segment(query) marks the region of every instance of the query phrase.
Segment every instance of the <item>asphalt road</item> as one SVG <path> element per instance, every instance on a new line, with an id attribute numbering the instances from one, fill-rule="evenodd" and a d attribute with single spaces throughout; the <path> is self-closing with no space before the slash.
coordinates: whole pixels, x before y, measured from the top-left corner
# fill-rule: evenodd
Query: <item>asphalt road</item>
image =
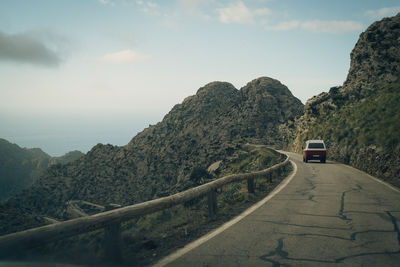
<path id="1" fill-rule="evenodd" d="M 366 174 L 351 167 L 329 161 L 325 164 L 317 163 L 303 163 L 300 155 L 288 153 L 297 166 L 297 172 L 286 186 L 266 203 L 230 227 L 170 262 L 166 266 L 330 266 L 400 266 L 400 192 L 396 189 L 379 182 Z"/>

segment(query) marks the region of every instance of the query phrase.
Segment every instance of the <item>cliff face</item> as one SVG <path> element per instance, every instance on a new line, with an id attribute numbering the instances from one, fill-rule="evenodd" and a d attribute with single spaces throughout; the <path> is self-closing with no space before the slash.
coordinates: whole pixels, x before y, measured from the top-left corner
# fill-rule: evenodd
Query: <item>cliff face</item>
<path id="1" fill-rule="evenodd" d="M 289 149 L 299 152 L 304 141 L 308 139 L 324 139 L 328 146 L 328 157 L 351 165 L 395 184 L 400 185 L 400 127 L 400 116 L 398 110 L 400 103 L 400 14 L 374 23 L 362 34 L 351 54 L 351 63 L 347 78 L 342 87 L 335 87 L 308 100 L 304 109 L 304 115 L 293 124 L 286 124 L 280 131 L 285 134 Z"/>
<path id="2" fill-rule="evenodd" d="M 281 143 L 281 138 L 278 134 L 278 125 L 287 120 L 292 120 L 301 113 L 303 106 L 299 100 L 292 95 L 288 89 L 277 80 L 263 77 L 252 81 L 240 90 L 225 82 L 212 82 L 199 89 L 195 95 L 187 98 L 180 104 L 174 106 L 161 122 L 147 128 L 132 139 L 126 146 L 120 147 L 99 144 L 77 161 L 64 165 L 52 166 L 41 179 L 30 188 L 8 202 L 10 206 L 27 211 L 62 219 L 68 219 L 66 203 L 70 200 L 83 200 L 102 205 L 113 203 L 124 205 L 140 202 L 181 191 L 191 186 L 189 177 L 194 170 L 201 168 L 205 169 L 214 162 L 230 156 L 244 143 L 249 142 L 275 145 Z"/>
<path id="3" fill-rule="evenodd" d="M 391 18 L 384 18 L 383 20 L 376 22 L 369 26 L 365 32 L 361 34 L 358 41 L 350 55 L 351 59 L 350 67 L 347 78 L 340 91 L 348 94 L 352 93 L 357 96 L 359 93 L 362 97 L 368 96 L 369 91 L 374 91 L 398 80 L 400 76 L 400 13 L 396 16 Z"/>

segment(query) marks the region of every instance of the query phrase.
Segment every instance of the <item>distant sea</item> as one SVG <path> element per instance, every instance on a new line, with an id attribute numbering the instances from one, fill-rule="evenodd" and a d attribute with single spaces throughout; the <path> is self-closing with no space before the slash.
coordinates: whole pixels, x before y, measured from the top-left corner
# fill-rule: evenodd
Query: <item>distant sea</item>
<path id="1" fill-rule="evenodd" d="M 4 113 L 0 115 L 0 137 L 18 145 L 21 147 L 34 148 L 40 148 L 45 152 L 52 156 L 60 156 L 70 151 L 78 150 L 84 153 L 88 152 L 92 147 L 99 143 L 116 145 L 120 146 L 125 145 L 138 133 L 151 124 L 155 124 L 163 118 L 159 115 L 147 116 L 147 117 L 123 115 L 114 116 L 110 115 L 96 117 L 96 116 L 77 115 L 49 116 L 34 116 L 31 114 L 23 115 L 11 115 L 5 116 Z"/>

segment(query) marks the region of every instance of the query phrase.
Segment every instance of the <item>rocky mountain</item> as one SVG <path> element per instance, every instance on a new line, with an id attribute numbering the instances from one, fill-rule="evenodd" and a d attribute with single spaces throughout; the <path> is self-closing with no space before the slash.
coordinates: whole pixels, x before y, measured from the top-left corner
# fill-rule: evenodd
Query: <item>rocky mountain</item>
<path id="1" fill-rule="evenodd" d="M 400 187 L 400 114 L 398 110 L 400 103 L 400 14 L 395 16 L 373 23 L 360 37 L 351 54 L 351 62 L 349 72 L 346 80 L 342 86 L 333 88 L 308 100 L 304 109 L 304 115 L 293 123 L 289 123 L 280 128 L 285 135 L 289 149 L 300 152 L 304 140 L 320 138 L 325 140 L 328 146 L 328 157 L 351 165 L 394 184 Z"/>
<path id="2" fill-rule="evenodd" d="M 51 157 L 40 149 L 38 148 L 22 148 L 15 144 L 13 144 L 4 139 L 0 139 L 0 200 L 4 200 L 12 196 L 33 184 L 39 177 L 49 166 L 57 164 L 64 164 L 82 157 L 83 153 L 76 151 L 70 152 L 63 156 L 59 157 Z"/>
<path id="3" fill-rule="evenodd" d="M 288 120 L 292 120 L 301 115 L 303 104 L 283 85 L 279 81 L 269 78 L 263 77 L 252 81 L 239 90 L 229 83 L 223 82 L 212 82 L 199 89 L 195 95 L 188 97 L 180 104 L 174 106 L 161 122 L 147 128 L 137 135 L 126 145 L 121 147 L 98 144 L 79 160 L 63 165 L 51 166 L 42 177 L 31 187 L 7 202 L 7 206 L 26 212 L 43 215 L 59 219 L 72 218 L 68 211 L 68 204 L 75 199 L 105 206 L 110 203 L 125 205 L 132 204 L 171 194 L 195 185 L 191 179 L 193 172 L 197 172 L 224 158 L 232 156 L 241 145 L 248 142 L 275 145 L 282 142 L 279 132 L 279 125 Z"/>
<path id="4" fill-rule="evenodd" d="M 80 158 L 85 154 L 80 151 L 76 150 L 68 152 L 62 156 L 56 157 L 50 157 L 49 164 L 49 166 L 59 164 L 63 165 L 76 160 Z"/>

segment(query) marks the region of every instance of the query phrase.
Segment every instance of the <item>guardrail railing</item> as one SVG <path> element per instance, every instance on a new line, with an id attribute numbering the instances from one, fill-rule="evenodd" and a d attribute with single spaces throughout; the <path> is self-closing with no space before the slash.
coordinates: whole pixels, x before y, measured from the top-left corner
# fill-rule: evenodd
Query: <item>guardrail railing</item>
<path id="1" fill-rule="evenodd" d="M 216 190 L 224 185 L 234 182 L 245 180 L 247 179 L 248 193 L 254 193 L 254 178 L 263 177 L 268 175 L 275 171 L 279 171 L 290 162 L 286 154 L 286 159 L 282 162 L 263 170 L 249 173 L 235 174 L 229 175 L 210 182 L 173 195 L 152 200 L 145 202 L 123 207 L 89 216 L 73 219 L 23 231 L 0 236 L 0 256 L 4 257 L 20 249 L 32 248 L 73 236 L 104 228 L 105 232 L 105 249 L 106 257 L 115 260 L 121 259 L 121 222 L 140 216 L 145 215 L 187 202 L 193 199 L 204 195 L 208 195 L 208 210 L 210 216 L 215 216 L 217 208 L 217 201 Z M 270 181 L 273 178 L 269 176 Z"/>

